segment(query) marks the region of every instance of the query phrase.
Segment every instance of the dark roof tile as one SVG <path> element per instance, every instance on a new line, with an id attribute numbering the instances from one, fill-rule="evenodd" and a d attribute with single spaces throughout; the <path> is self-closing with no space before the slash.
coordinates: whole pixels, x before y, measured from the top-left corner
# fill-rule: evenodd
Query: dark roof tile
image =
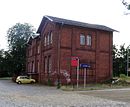
<path id="1" fill-rule="evenodd" d="M 82 27 L 95 29 L 107 31 L 114 32 L 112 31 L 117 31 L 118 33 L 118 31 L 111 28 L 103 25 L 93 24 L 86 23 L 77 21 L 69 20 L 61 18 L 59 18 L 51 16 L 44 16 L 40 25 L 37 32 L 38 33 L 41 31 L 42 27 L 44 24 L 43 24 L 45 20 L 43 19 L 47 19 L 53 22 L 63 24 L 77 26 Z"/>
<path id="2" fill-rule="evenodd" d="M 69 20 L 61 18 L 54 17 L 50 16 L 45 16 L 48 17 L 50 19 L 52 20 L 50 21 L 53 21 L 57 23 L 63 23 L 64 24 L 78 26 L 83 27 L 96 29 L 108 31 L 113 31 L 111 32 L 115 31 L 117 31 L 113 29 L 106 26 L 95 24 L 91 24 L 77 21 Z"/>

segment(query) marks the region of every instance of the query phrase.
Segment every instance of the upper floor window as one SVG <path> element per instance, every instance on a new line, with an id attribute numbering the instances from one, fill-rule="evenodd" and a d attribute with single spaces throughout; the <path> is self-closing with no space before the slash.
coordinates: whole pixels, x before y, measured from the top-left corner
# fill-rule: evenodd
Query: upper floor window
<path id="1" fill-rule="evenodd" d="M 40 45 L 38 45 L 37 48 L 37 52 L 39 55 L 40 51 Z"/>
<path id="2" fill-rule="evenodd" d="M 51 44 L 50 43 L 50 34 L 48 32 L 47 39 L 47 45 Z"/>
<path id="3" fill-rule="evenodd" d="M 44 46 L 48 45 L 47 44 L 47 39 L 45 35 L 44 40 Z"/>
<path id="4" fill-rule="evenodd" d="M 52 37 L 53 39 L 53 34 L 51 30 L 50 35 L 50 41 L 51 45 L 53 41 Z"/>
<path id="5" fill-rule="evenodd" d="M 46 46 L 52 44 L 53 40 L 53 34 L 51 30 L 50 32 L 47 32 L 49 33 L 45 36 L 44 37 L 44 46 Z"/>
<path id="6" fill-rule="evenodd" d="M 84 34 L 80 34 L 80 45 L 85 45 L 85 35 Z"/>
<path id="7" fill-rule="evenodd" d="M 87 35 L 87 45 L 90 46 L 91 46 L 92 42 L 92 38 L 91 35 Z"/>

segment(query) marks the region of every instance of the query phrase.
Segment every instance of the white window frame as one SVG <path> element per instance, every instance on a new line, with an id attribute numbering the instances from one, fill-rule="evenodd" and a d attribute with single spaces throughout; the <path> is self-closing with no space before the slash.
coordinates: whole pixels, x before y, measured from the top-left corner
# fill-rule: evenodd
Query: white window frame
<path id="1" fill-rule="evenodd" d="M 44 40 L 44 46 L 47 46 L 47 37 L 45 35 Z"/>
<path id="2" fill-rule="evenodd" d="M 35 71 L 35 64 L 33 60 L 32 62 L 32 73 L 36 72 Z"/>
<path id="3" fill-rule="evenodd" d="M 48 73 L 51 73 L 52 67 L 52 60 L 50 55 L 48 58 Z"/>
<path id="4" fill-rule="evenodd" d="M 50 34 L 48 32 L 47 39 L 47 45 L 51 44 L 50 43 Z"/>
<path id="5" fill-rule="evenodd" d="M 40 45 L 38 45 L 37 50 L 38 55 L 40 52 Z"/>
<path id="6" fill-rule="evenodd" d="M 40 64 L 38 59 L 37 64 L 37 68 L 38 72 L 37 70 L 38 74 L 40 70 Z"/>
<path id="7" fill-rule="evenodd" d="M 46 74 L 47 72 L 47 66 L 48 60 L 47 62 L 47 57 L 44 57 L 44 69 Z"/>
<path id="8" fill-rule="evenodd" d="M 52 44 L 53 40 L 53 32 L 51 30 L 50 35 L 50 44 Z"/>
<path id="9" fill-rule="evenodd" d="M 87 42 L 86 40 L 87 46 L 91 46 L 92 44 L 92 37 L 89 33 L 89 35 L 87 35 Z"/>
<path id="10" fill-rule="evenodd" d="M 84 34 L 80 34 L 80 45 L 85 45 L 85 35 Z"/>

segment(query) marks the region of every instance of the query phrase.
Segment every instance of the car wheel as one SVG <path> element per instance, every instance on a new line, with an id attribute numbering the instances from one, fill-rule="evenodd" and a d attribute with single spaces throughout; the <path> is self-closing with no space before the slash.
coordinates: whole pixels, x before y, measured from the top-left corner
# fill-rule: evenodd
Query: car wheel
<path id="1" fill-rule="evenodd" d="M 31 84 L 34 84 L 34 81 L 31 81 Z"/>
<path id="2" fill-rule="evenodd" d="M 21 81 L 18 81 L 18 84 L 21 84 Z"/>

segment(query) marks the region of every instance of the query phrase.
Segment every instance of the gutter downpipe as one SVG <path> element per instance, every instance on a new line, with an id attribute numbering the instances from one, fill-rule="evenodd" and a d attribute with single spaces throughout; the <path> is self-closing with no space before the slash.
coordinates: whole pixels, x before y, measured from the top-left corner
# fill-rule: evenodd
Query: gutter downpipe
<path id="1" fill-rule="evenodd" d="M 59 32 L 58 37 L 59 35 L 58 40 L 58 78 L 57 89 L 60 89 L 61 85 L 60 78 L 60 63 L 61 51 L 60 53 L 61 49 L 60 51 L 61 43 L 61 34 L 64 23 L 62 22 L 59 29 Z"/>

